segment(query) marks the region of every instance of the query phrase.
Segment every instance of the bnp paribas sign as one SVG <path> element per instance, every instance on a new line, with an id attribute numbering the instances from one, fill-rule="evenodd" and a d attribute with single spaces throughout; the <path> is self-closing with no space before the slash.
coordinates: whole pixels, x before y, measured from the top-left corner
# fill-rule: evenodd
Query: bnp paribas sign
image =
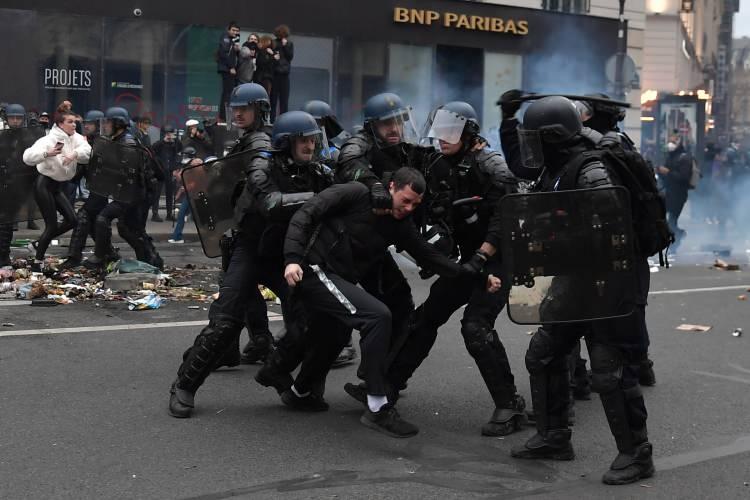
<path id="1" fill-rule="evenodd" d="M 430 26 L 475 31 L 482 31 L 524 36 L 529 34 L 529 22 L 525 19 L 519 19 L 472 15 L 455 12 L 443 12 L 432 10 L 394 7 L 393 18 L 395 23 Z"/>

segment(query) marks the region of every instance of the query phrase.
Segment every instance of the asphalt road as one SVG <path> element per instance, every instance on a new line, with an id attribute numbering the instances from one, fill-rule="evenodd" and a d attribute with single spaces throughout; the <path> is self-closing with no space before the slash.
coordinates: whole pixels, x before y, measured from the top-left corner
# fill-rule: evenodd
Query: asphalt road
<path id="1" fill-rule="evenodd" d="M 197 409 L 189 421 L 167 416 L 168 390 L 184 351 L 192 342 L 207 314 L 203 309 L 188 309 L 189 303 L 172 301 L 159 310 L 130 312 L 124 303 L 84 303 L 48 308 L 0 305 L 0 319 L 16 326 L 0 328 L 0 499 L 92 498 L 516 498 L 750 498 L 750 301 L 737 300 L 750 286 L 746 255 L 738 254 L 744 270 L 731 272 L 708 269 L 713 256 L 694 254 L 679 258 L 676 266 L 654 274 L 648 316 L 658 384 L 645 390 L 658 473 L 653 479 L 622 487 L 605 487 L 598 480 L 616 454 L 598 399 L 577 404 L 573 443 L 578 457 L 572 462 L 527 462 L 510 459 L 508 449 L 530 437 L 531 429 L 502 439 L 481 437 L 479 431 L 494 407 L 458 332 L 459 314 L 443 328 L 431 356 L 415 376 L 399 405 L 401 414 L 421 428 L 413 439 L 395 440 L 365 428 L 357 421 L 362 409 L 341 389 L 345 382 L 355 380 L 355 364 L 332 371 L 326 396 L 332 409 L 322 414 L 299 414 L 284 408 L 274 392 L 252 381 L 257 365 L 223 370 L 211 375 L 196 397 Z M 531 328 L 510 323 L 504 312 L 497 325 L 510 356 L 519 391 L 528 398 L 529 390 L 523 359 Z M 181 261 L 205 262 L 195 241 L 181 247 L 158 244 L 168 258 Z M 407 268 L 417 303 L 425 297 L 429 286 Z M 674 330 L 682 322 L 713 326 L 707 333 L 691 333 Z M 732 337 L 735 327 L 744 327 L 745 337 Z M 74 328 L 63 333 L 48 333 L 59 328 Z M 177 322 L 196 322 L 190 326 L 173 325 Z"/>

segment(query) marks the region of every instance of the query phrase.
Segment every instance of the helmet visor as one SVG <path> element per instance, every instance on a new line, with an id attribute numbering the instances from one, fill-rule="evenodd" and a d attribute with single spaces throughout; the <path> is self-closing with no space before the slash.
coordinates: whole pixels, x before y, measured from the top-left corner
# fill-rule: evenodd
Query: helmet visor
<path id="1" fill-rule="evenodd" d="M 466 118 L 454 112 L 444 109 L 437 109 L 431 113 L 423 129 L 422 140 L 427 143 L 434 143 L 437 141 L 442 141 L 451 144 L 455 144 L 459 143 L 467 121 Z"/>
<path id="2" fill-rule="evenodd" d="M 293 160 L 298 163 L 319 162 L 324 162 L 331 159 L 331 154 L 326 135 L 324 129 L 320 129 L 298 134 L 296 134 L 289 137 L 290 154 Z"/>
<path id="3" fill-rule="evenodd" d="M 395 110 L 380 118 L 371 122 L 372 129 L 376 139 L 378 146 L 382 148 L 397 145 L 402 143 L 417 144 L 419 141 L 419 135 L 415 127 L 411 108 L 408 107 Z"/>
<path id="4" fill-rule="evenodd" d="M 543 146 L 540 132 L 536 130 L 525 130 L 520 127 L 517 129 L 519 140 L 519 145 L 522 165 L 529 169 L 535 169 L 539 170 L 543 168 L 544 162 Z"/>

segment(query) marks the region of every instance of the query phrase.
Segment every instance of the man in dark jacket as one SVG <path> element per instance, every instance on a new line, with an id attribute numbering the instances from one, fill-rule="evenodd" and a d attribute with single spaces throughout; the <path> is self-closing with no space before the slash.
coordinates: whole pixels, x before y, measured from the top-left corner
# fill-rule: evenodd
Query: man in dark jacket
<path id="1" fill-rule="evenodd" d="M 174 220 L 173 208 L 174 210 L 174 183 L 172 173 L 178 166 L 179 156 L 182 150 L 182 146 L 181 142 L 177 141 L 174 127 L 167 125 L 163 129 L 164 137 L 152 145 L 152 149 L 160 167 L 163 169 L 164 179 L 163 183 L 166 200 L 166 220 Z M 155 195 L 152 201 L 152 220 L 156 221 L 160 219 L 158 215 L 158 205 L 162 188 L 161 190 L 161 183 L 155 190 Z"/>
<path id="2" fill-rule="evenodd" d="M 290 34 L 289 26 L 281 25 L 274 30 L 275 39 L 273 48 L 277 62 L 274 69 L 274 73 L 273 82 L 271 90 L 271 119 L 274 120 L 277 110 L 277 103 L 279 108 L 277 113 L 281 114 L 288 111 L 288 105 L 290 90 L 290 78 L 291 62 L 294 56 L 294 45 L 288 38 Z"/>
<path id="3" fill-rule="evenodd" d="M 227 27 L 227 31 L 220 36 L 216 57 L 217 61 L 217 73 L 221 74 L 222 82 L 222 88 L 221 97 L 219 105 L 219 121 L 226 121 L 226 107 L 228 103 L 230 94 L 237 84 L 237 68 L 239 59 L 238 56 L 240 49 L 239 39 L 240 31 L 240 26 L 232 20 Z"/>
<path id="4" fill-rule="evenodd" d="M 409 252 L 419 263 L 446 277 L 473 274 L 440 253 L 420 236 L 409 217 L 421 201 L 426 188 L 424 177 L 416 169 L 402 168 L 395 172 L 388 186 L 392 201 L 387 214 L 377 215 L 367 187 L 360 183 L 350 183 L 334 186 L 322 192 L 304 205 L 291 220 L 284 247 L 286 279 L 308 311 L 311 323 L 318 316 L 328 317 L 360 331 L 362 351 L 362 370 L 367 384 L 366 409 L 360 420 L 364 425 L 394 437 L 411 437 L 419 432 L 416 427 L 400 418 L 394 407 L 395 401 L 385 376 L 387 358 L 392 332 L 392 316 L 388 307 L 357 284 L 381 264 L 390 245 Z M 313 383 L 320 382 L 350 334 L 344 330 L 320 356 L 308 356 L 292 389 L 301 395 L 311 390 Z M 492 287 L 499 288 L 499 279 L 490 276 Z"/>
<path id="5" fill-rule="evenodd" d="M 688 192 L 690 188 L 690 181 L 692 174 L 692 157 L 683 145 L 679 136 L 674 135 L 670 140 L 667 146 L 667 157 L 664 166 L 658 167 L 657 171 L 663 183 L 665 190 L 667 212 L 669 225 L 675 236 L 675 242 L 672 248 L 677 249 L 686 232 L 678 226 L 678 220 L 688 197 Z"/>

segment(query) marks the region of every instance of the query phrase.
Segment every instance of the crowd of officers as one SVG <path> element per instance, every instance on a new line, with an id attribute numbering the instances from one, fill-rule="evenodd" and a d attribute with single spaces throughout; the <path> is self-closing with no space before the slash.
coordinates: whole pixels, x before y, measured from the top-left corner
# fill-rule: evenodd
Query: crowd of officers
<path id="1" fill-rule="evenodd" d="M 494 325 L 507 300 L 510 284 L 503 276 L 499 200 L 519 191 L 555 191 L 620 185 L 616 172 L 601 156 L 586 156 L 604 137 L 615 138 L 609 147 L 630 147 L 627 137 L 616 130 L 623 110 L 604 105 L 595 111 L 584 127 L 579 108 L 563 96 L 541 98 L 527 107 L 522 124 L 515 118 L 521 104 L 512 92 L 501 99 L 505 157 L 489 149 L 480 134 L 477 114 L 467 102 L 450 102 L 432 111 L 421 134 L 416 133 L 410 110 L 395 93 L 378 94 L 365 102 L 363 127 L 337 144 L 342 130 L 329 106 L 319 101 L 279 116 L 269 131 L 270 102 L 264 88 L 249 82 L 233 89 L 230 99 L 231 119 L 244 133 L 228 153 L 246 157 L 243 179 L 229 194 L 234 204 L 234 230 L 222 243 L 224 272 L 218 299 L 211 304 L 208 323 L 185 352 L 170 391 L 169 412 L 173 417 L 188 418 L 195 410 L 195 394 L 216 367 L 239 364 L 239 335 L 244 326 L 263 333 L 253 341 L 274 348 L 266 352 L 255 380 L 278 391 L 283 403 L 300 411 L 327 411 L 324 395 L 326 375 L 356 329 L 360 335 L 361 362 L 357 374 L 362 382 L 345 384 L 345 391 L 363 405 L 362 425 L 401 439 L 418 434 L 418 427 L 400 417 L 395 407 L 400 395 L 433 346 L 439 329 L 462 307 L 461 334 L 496 407 L 481 431 L 484 436 L 504 436 L 517 431 L 531 418 L 538 432 L 510 454 L 516 458 L 571 460 L 571 367 L 578 365 L 571 355 L 586 338 L 591 365 L 591 388 L 599 394 L 619 453 L 602 479 L 607 484 L 627 484 L 654 474 L 646 426 L 646 409 L 640 386 L 653 384 L 645 316 L 649 274 L 646 255 L 638 255 L 637 311 L 624 318 L 539 327 L 525 356 L 531 380 L 531 412 L 517 390 L 505 348 Z M 406 252 L 418 263 L 423 277 L 437 276 L 424 303 L 415 308 L 409 284 L 388 248 Z M 279 297 L 284 318 L 284 336 L 274 342 L 268 330 L 265 306 L 257 289 L 262 283 Z M 571 181 L 560 183 L 571 164 L 577 169 Z M 533 153 L 523 139 L 535 134 L 537 139 Z"/>
<path id="2" fill-rule="evenodd" d="M 510 283 L 502 274 L 500 199 L 511 193 L 557 191 L 621 185 L 615 170 L 599 155 L 584 156 L 608 136 L 610 147 L 634 148 L 617 129 L 623 109 L 592 104 L 582 120 L 580 108 L 562 96 L 534 100 L 519 123 L 520 91 L 508 91 L 499 102 L 503 112 L 501 135 L 505 156 L 486 147 L 475 110 L 467 102 L 449 102 L 432 111 L 423 130 L 417 134 L 410 110 L 395 93 L 378 94 L 365 102 L 363 127 L 346 136 L 327 103 L 312 100 L 303 110 L 283 113 L 269 126 L 270 101 L 266 90 L 255 82 L 236 86 L 230 95 L 231 121 L 242 133 L 227 153 L 244 157 L 242 181 L 226 194 L 234 205 L 234 229 L 222 239 L 222 275 L 218 299 L 211 304 L 208 323 L 185 352 L 170 391 L 169 413 L 178 418 L 190 417 L 195 408 L 195 394 L 215 368 L 239 364 L 239 335 L 246 326 L 253 336 L 243 355 L 264 361 L 255 378 L 260 384 L 277 390 L 283 403 L 300 411 L 327 411 L 324 395 L 326 376 L 332 365 L 350 346 L 353 329 L 360 333 L 361 362 L 357 374 L 362 382 L 345 384 L 345 391 L 364 406 L 361 424 L 393 437 L 413 437 L 419 430 L 395 410 L 399 395 L 432 349 L 440 328 L 462 307 L 461 334 L 496 407 L 481 433 L 487 436 L 503 436 L 519 431 L 530 418 L 538 432 L 510 454 L 517 458 L 571 460 L 571 371 L 577 396 L 588 397 L 588 384 L 599 394 L 619 453 L 602 479 L 607 484 L 626 484 L 652 475 L 654 471 L 646 428 L 646 409 L 640 386 L 653 384 L 645 311 L 649 274 L 647 255 L 637 255 L 637 308 L 625 318 L 541 326 L 532 338 L 525 358 L 531 384 L 531 412 L 517 389 L 505 348 L 494 325 L 508 298 Z M 64 230 L 73 229 L 67 267 L 80 265 L 87 236 L 93 236 L 96 251 L 85 263 L 98 269 L 118 257 L 111 241 L 111 222 L 116 219 L 119 234 L 132 246 L 138 259 L 160 267 L 164 265 L 144 227 L 154 188 L 165 179 L 145 162 L 136 199 L 126 204 L 92 192 L 76 215 L 60 193 L 60 183 L 86 174 L 86 164 L 97 136 L 153 154 L 131 131 L 128 111 L 115 107 L 103 112 L 91 111 L 84 119 L 85 143 L 77 143 L 70 114 L 56 113 L 53 134 L 40 138 L 23 158 L 40 172 L 34 194 L 45 215 L 44 245 Z M 437 275 L 425 302 L 415 307 L 410 286 L 393 258 L 390 248 L 408 253 L 419 265 L 423 279 Z M 280 298 L 284 322 L 283 337 L 273 340 L 259 284 L 273 291 Z M 199 155 L 201 132 L 196 126 L 188 152 L 191 165 L 209 164 L 209 149 Z M 581 337 L 586 339 L 592 371 L 590 381 L 578 355 Z M 13 227 L 0 227 L 0 244 L 9 247 Z M 13 116 L 25 114 L 11 105 L 8 126 L 23 126 Z M 40 266 L 46 249 L 39 246 L 35 265 Z M 57 211 L 66 217 L 58 226 Z"/>

